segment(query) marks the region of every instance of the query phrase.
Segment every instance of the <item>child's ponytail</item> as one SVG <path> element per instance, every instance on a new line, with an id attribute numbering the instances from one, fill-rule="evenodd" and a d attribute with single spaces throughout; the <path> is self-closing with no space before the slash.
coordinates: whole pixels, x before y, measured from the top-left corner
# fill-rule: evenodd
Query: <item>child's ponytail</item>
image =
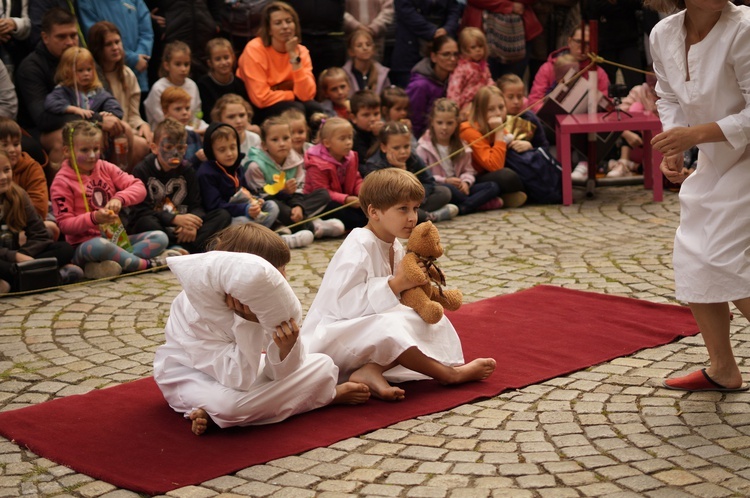
<path id="1" fill-rule="evenodd" d="M 27 222 L 26 212 L 23 201 L 23 189 L 14 182 L 11 181 L 8 189 L 2 197 L 2 202 L 3 224 L 8 226 L 11 232 L 18 233 L 25 230 Z M 10 164 L 10 159 L 6 151 L 0 149 L 0 157 L 4 157 Z"/>

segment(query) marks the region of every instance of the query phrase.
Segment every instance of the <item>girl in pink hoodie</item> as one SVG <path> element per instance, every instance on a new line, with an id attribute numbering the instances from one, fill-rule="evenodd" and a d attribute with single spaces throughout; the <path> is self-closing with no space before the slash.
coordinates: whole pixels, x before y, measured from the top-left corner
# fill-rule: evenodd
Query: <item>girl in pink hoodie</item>
<path id="1" fill-rule="evenodd" d="M 165 251 L 168 241 L 167 235 L 159 230 L 118 238 L 118 229 L 121 225 L 119 215 L 122 208 L 140 203 L 146 196 L 145 186 L 142 182 L 113 164 L 100 159 L 102 137 L 100 129 L 94 124 L 86 121 L 75 121 L 67 124 L 63 130 L 65 159 L 51 186 L 51 196 L 53 210 L 58 224 L 67 241 L 76 248 L 73 262 L 82 267 L 87 278 L 100 278 L 116 276 L 123 272 L 130 272 L 166 265 L 165 257 L 181 254 L 173 250 Z M 113 227 L 115 233 L 103 237 L 109 227 Z"/>

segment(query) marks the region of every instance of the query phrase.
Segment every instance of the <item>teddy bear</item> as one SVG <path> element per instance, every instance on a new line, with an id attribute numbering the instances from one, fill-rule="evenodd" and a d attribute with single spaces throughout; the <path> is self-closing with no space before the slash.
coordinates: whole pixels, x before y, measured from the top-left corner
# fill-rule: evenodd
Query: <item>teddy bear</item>
<path id="1" fill-rule="evenodd" d="M 401 303 L 414 309 L 425 322 L 435 324 L 443 317 L 444 309 L 455 311 L 462 305 L 462 292 L 458 290 L 446 290 L 441 287 L 445 285 L 445 279 L 443 273 L 435 264 L 435 260 L 444 254 L 440 241 L 439 232 L 432 222 L 428 221 L 416 226 L 412 231 L 406 245 L 407 253 L 402 260 L 401 269 L 405 277 L 411 282 L 420 282 L 424 280 L 424 272 L 418 262 L 423 263 L 427 269 L 430 281 L 423 285 L 406 290 L 401 293 Z"/>

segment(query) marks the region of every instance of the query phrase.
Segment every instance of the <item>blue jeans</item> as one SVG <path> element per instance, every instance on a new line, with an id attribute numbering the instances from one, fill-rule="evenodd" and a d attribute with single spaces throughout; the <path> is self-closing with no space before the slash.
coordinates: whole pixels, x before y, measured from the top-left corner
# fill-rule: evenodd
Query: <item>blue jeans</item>
<path id="1" fill-rule="evenodd" d="M 263 220 L 259 222 L 247 216 L 237 216 L 233 217 L 231 223 L 232 225 L 250 223 L 258 223 L 270 229 L 277 219 L 279 214 L 279 208 L 275 201 L 269 200 L 265 200 L 261 211 L 267 213 L 267 215 Z"/>
<path id="2" fill-rule="evenodd" d="M 451 198 L 450 202 L 458 206 L 460 215 L 468 214 L 477 211 L 479 207 L 500 195 L 500 190 L 497 184 L 493 182 L 486 182 L 484 183 L 475 183 L 470 187 L 468 195 L 463 193 L 455 186 L 448 184 L 440 184 L 446 187 L 451 191 Z"/>

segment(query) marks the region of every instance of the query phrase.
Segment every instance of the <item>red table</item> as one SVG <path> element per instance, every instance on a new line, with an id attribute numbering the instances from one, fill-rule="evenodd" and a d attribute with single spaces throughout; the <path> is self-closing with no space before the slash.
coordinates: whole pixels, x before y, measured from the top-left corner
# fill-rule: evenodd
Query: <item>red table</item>
<path id="1" fill-rule="evenodd" d="M 591 116 L 587 114 L 565 114 L 556 116 L 556 134 L 557 156 L 562 165 L 562 189 L 563 205 L 572 205 L 572 181 L 571 177 L 572 165 L 571 135 L 578 133 L 612 132 L 629 130 L 642 132 L 644 152 L 643 156 L 644 188 L 653 190 L 653 200 L 660 203 L 663 199 L 663 193 L 662 174 L 659 168 L 662 157 L 660 153 L 651 147 L 651 140 L 653 136 L 661 131 L 661 123 L 658 117 L 652 113 L 632 113 L 632 118 L 620 112 L 621 119 L 617 120 L 617 116 L 614 112 L 608 115 L 601 113 Z M 590 166 L 589 172 L 590 176 L 595 169 Z"/>

